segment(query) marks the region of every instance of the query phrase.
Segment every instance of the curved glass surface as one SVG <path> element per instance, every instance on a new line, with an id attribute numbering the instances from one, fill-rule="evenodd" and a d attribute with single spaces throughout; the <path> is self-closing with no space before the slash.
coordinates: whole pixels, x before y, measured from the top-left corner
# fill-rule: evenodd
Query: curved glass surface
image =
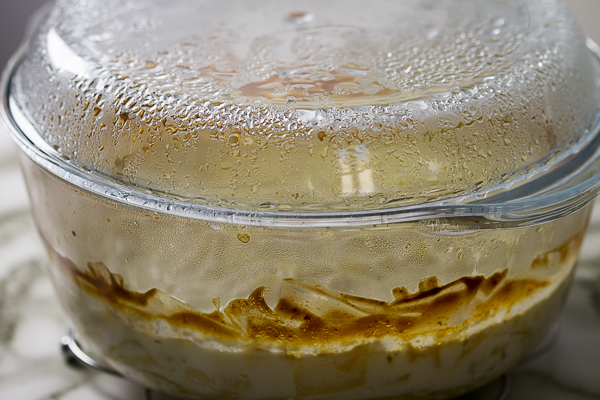
<path id="1" fill-rule="evenodd" d="M 490 191 L 417 205 L 393 207 L 382 210 L 373 210 L 338 212 L 301 212 L 235 209 L 201 204 L 179 199 L 172 195 L 162 197 L 157 192 L 125 185 L 109 176 L 85 168 L 60 154 L 42 139 L 11 99 L 10 91 L 12 74 L 20 59 L 18 54 L 12 59 L 12 67 L 5 70 L 2 81 L 2 99 L 0 113 L 21 150 L 37 163 L 57 176 L 77 186 L 96 194 L 121 202 L 155 211 L 199 219 L 254 225 L 295 226 L 332 226 L 382 224 L 431 218 L 464 217 L 483 217 L 496 226 L 502 221 L 516 226 L 524 224 L 530 225 L 554 220 L 577 211 L 592 201 L 600 189 L 600 117 L 597 117 L 590 129 L 587 138 L 579 143 L 577 153 L 551 164 L 533 179 L 521 179 L 497 187 L 497 192 Z M 588 39 L 587 45 L 594 56 L 596 68 L 600 68 L 597 45 Z"/>
<path id="2" fill-rule="evenodd" d="M 33 130 L 61 157 L 125 187 L 125 191 L 150 193 L 204 206 L 260 213 L 267 212 L 325 213 L 385 210 L 428 203 L 458 203 L 511 188 L 557 167 L 591 140 L 598 102 L 597 69 L 572 18 L 562 3 L 555 0 L 531 0 L 509 3 L 494 0 L 426 2 L 381 0 L 370 4 L 367 12 L 360 2 L 270 1 L 208 1 L 192 5 L 185 1 L 77 1 L 60 0 L 38 24 L 10 81 L 11 110 L 22 129 Z"/>

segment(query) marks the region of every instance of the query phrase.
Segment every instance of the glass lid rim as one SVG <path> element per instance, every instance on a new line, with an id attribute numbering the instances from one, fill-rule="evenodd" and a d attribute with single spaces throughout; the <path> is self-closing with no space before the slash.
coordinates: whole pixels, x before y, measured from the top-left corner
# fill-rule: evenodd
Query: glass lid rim
<path id="1" fill-rule="evenodd" d="M 577 211 L 592 201 L 600 190 L 600 173 L 595 174 L 579 184 L 556 192 L 560 185 L 550 194 L 542 192 L 527 196 L 510 198 L 511 187 L 545 175 L 544 171 L 531 174 L 527 173 L 505 185 L 501 184 L 491 188 L 445 199 L 415 204 L 374 208 L 362 210 L 293 211 L 256 209 L 219 206 L 195 202 L 191 199 L 179 200 L 173 195 L 166 195 L 157 190 L 121 183 L 100 172 L 90 170 L 74 163 L 62 156 L 44 141 L 32 125 L 21 115 L 21 119 L 28 127 L 20 126 L 14 111 L 18 108 L 11 99 L 11 82 L 29 47 L 29 38 L 26 39 L 7 64 L 2 74 L 0 85 L 0 118 L 18 146 L 32 161 L 57 177 L 79 188 L 108 199 L 134 207 L 194 219 L 248 225 L 297 227 L 295 226 L 318 227 L 357 226 L 410 222 L 428 219 L 467 217 L 483 218 L 495 224 L 502 223 L 513 227 L 538 224 L 557 219 Z M 559 162 L 574 164 L 569 158 L 575 158 L 582 153 L 587 153 L 586 159 L 580 160 L 581 164 L 590 165 L 595 161 L 600 163 L 600 107 L 599 103 L 593 125 L 575 153 L 568 153 Z M 600 65 L 600 47 L 588 37 L 586 44 L 596 63 Z M 486 196 L 495 189 L 506 190 L 499 195 Z M 583 172 L 576 171 L 567 176 Z"/>

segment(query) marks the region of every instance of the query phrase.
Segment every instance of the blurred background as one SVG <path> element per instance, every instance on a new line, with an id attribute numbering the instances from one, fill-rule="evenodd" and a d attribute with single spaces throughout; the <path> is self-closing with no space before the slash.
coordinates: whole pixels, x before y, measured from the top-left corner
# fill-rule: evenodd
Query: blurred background
<path id="1" fill-rule="evenodd" d="M 31 14 L 49 0 L 0 0 L 0 68 L 3 69 L 9 58 L 19 45 L 25 31 L 26 22 Z"/>
<path id="2" fill-rule="evenodd" d="M 10 56 L 16 49 L 23 35 L 26 22 L 31 13 L 44 4 L 48 0 L 0 0 L 0 67 L 3 69 Z M 576 16 L 584 32 L 598 43 L 600 43 L 600 25 L 598 22 L 600 15 L 600 0 L 564 0 Z"/>
<path id="3" fill-rule="evenodd" d="M 600 0 L 562 0 L 565 1 L 577 19 L 584 33 L 598 43 L 600 43 L 600 25 L 598 22 L 598 18 L 600 15 Z"/>

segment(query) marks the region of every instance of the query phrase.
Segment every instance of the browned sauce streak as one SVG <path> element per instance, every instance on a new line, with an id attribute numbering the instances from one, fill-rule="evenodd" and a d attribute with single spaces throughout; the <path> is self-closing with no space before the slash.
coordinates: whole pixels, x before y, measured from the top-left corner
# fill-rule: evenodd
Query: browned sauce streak
<path id="1" fill-rule="evenodd" d="M 292 96 L 298 100 L 308 98 L 312 96 L 326 96 L 334 98 L 351 98 L 368 96 L 370 98 L 387 98 L 400 94 L 397 90 L 386 88 L 378 85 L 379 90 L 374 94 L 367 95 L 359 89 L 364 89 L 359 85 L 359 80 L 366 78 L 363 76 L 358 77 L 346 74 L 337 70 L 332 72 L 334 76 L 334 79 L 316 82 L 306 74 L 304 78 L 300 76 L 291 77 L 276 75 L 262 81 L 249 83 L 239 88 L 240 94 L 246 97 L 261 97 L 269 99 L 284 98 Z M 348 93 L 338 93 L 337 86 L 347 84 Z"/>
<path id="2" fill-rule="evenodd" d="M 199 330 L 204 333 L 226 339 L 262 339 L 287 344 L 305 344 L 329 342 L 355 338 L 414 335 L 419 332 L 436 331 L 443 334 L 456 329 L 469 321 L 462 319 L 453 322 L 452 317 L 466 313 L 473 319 L 477 319 L 501 307 L 510 307 L 539 289 L 548 285 L 548 281 L 528 279 L 506 281 L 507 270 L 496 273 L 487 278 L 480 276 L 463 277 L 440 287 L 436 278 L 427 278 L 420 283 L 418 292 L 410 294 L 403 286 L 393 290 L 394 300 L 388 302 L 340 293 L 290 279 L 283 281 L 287 285 L 299 287 L 331 302 L 330 310 L 322 315 L 292 296 L 282 295 L 273 309 L 269 307 L 264 298 L 265 287 L 256 288 L 247 299 L 237 299 L 230 301 L 223 311 L 217 310 L 211 313 L 202 313 L 154 288 L 143 293 L 127 290 L 120 275 L 111 273 L 102 262 L 87 264 L 88 271 L 82 271 L 69 259 L 60 255 L 46 243 L 52 261 L 80 287 L 88 293 L 103 300 L 123 312 L 135 313 L 146 319 L 162 319 L 175 326 Z M 565 243 L 537 258 L 531 263 L 534 268 L 538 259 L 547 260 L 550 253 L 559 253 L 562 262 L 577 249 L 583 235 L 577 234 Z M 481 299 L 475 309 L 473 299 L 480 294 Z M 163 301 L 167 296 L 170 300 L 169 306 Z"/>
<path id="3" fill-rule="evenodd" d="M 587 224 L 580 232 L 576 234 L 569 240 L 564 243 L 560 246 L 556 248 L 546 252 L 539 255 L 532 261 L 531 266 L 533 268 L 541 268 L 548 267 L 550 263 L 549 258 L 551 254 L 558 254 L 561 262 L 565 262 L 568 258 L 573 257 L 578 253 L 581 244 L 586 231 Z"/>

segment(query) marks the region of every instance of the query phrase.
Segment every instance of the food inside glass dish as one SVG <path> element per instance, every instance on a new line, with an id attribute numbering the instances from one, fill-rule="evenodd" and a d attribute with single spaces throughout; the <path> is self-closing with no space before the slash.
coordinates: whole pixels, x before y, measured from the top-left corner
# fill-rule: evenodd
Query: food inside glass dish
<path id="1" fill-rule="evenodd" d="M 565 6 L 558 0 L 495 1 L 232 1 L 57 1 L 41 18 L 3 76 L 2 120 L 22 150 L 21 160 L 38 229 L 49 256 L 49 269 L 80 344 L 92 357 L 130 379 L 175 396 L 202 399 L 446 399 L 465 393 L 500 376 L 534 349 L 550 328 L 566 297 L 600 177 L 598 122 L 600 64 L 594 43 L 584 40 Z"/>

